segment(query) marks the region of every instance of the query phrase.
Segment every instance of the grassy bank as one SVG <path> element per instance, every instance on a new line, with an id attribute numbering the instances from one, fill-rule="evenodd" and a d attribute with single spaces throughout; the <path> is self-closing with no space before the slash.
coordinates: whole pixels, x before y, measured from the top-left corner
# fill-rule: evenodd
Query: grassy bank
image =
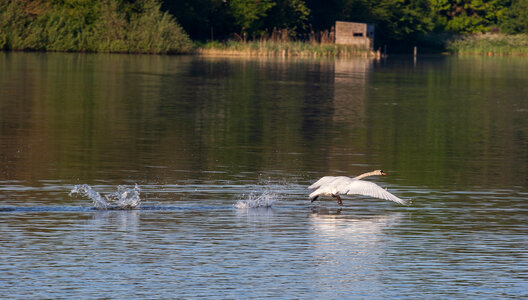
<path id="1" fill-rule="evenodd" d="M 19 0 L 17 1 L 0 1 L 0 50 L 60 51 L 93 52 L 146 53 L 183 53 L 192 51 L 192 42 L 173 17 L 166 13 L 161 12 L 159 2 L 155 0 L 148 0 L 133 2 L 114 0 L 92 1 L 71 1 L 68 6 L 57 1 L 45 0 Z"/>
<path id="2" fill-rule="evenodd" d="M 447 43 L 447 50 L 451 53 L 461 55 L 521 55 L 523 56 L 528 55 L 528 34 L 511 35 L 495 34 L 483 34 L 479 35 L 473 35 L 461 38 L 455 39 Z"/>
<path id="3" fill-rule="evenodd" d="M 376 57 L 377 53 L 368 50 L 362 47 L 358 47 L 346 45 L 324 44 L 318 43 L 295 41 L 250 41 L 246 42 L 238 41 L 228 41 L 223 43 L 217 42 L 210 42 L 197 48 L 197 53 L 205 55 L 232 55 L 255 56 L 271 56 L 288 57 L 292 56 L 301 57 Z"/>

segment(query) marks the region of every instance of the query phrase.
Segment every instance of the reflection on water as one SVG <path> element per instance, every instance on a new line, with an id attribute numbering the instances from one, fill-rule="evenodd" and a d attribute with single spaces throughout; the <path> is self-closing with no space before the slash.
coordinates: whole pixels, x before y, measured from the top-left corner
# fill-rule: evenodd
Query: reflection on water
<path id="1" fill-rule="evenodd" d="M 528 298 L 528 258 L 526 254 L 528 222 L 528 106 L 526 85 L 528 62 L 525 58 L 471 57 L 390 58 L 383 60 L 316 60 L 75 54 L 0 53 L 0 288 L 8 297 L 19 298 L 260 298 Z M 374 179 L 396 194 L 414 201 L 408 208 L 368 197 L 347 197 L 341 209 L 332 201 L 310 204 L 307 187 L 323 175 L 355 175 L 382 168 L 390 175 Z M 125 196 L 116 187 L 136 185 L 141 186 L 141 196 L 121 199 L 142 201 L 134 210 L 95 210 L 89 197 L 69 197 L 69 192 L 76 187 L 91 187 L 108 204 L 103 195 Z"/>
<path id="2" fill-rule="evenodd" d="M 116 186 L 126 179 L 139 184 L 152 181 L 172 183 L 173 179 L 228 179 L 235 176 L 256 176 L 263 171 L 285 172 L 290 176 L 306 176 L 307 172 L 356 174 L 381 167 L 395 173 L 403 186 L 424 186 L 451 189 L 484 187 L 524 186 L 528 177 L 525 148 L 527 143 L 525 72 L 528 63 L 520 58 L 434 58 L 414 64 L 404 60 L 299 61 L 285 62 L 261 59 L 243 59 L 175 57 L 146 57 L 106 55 L 1 53 L 0 58 L 0 117 L 3 145 L 0 149 L 2 179 L 23 180 L 32 184 L 44 179 L 71 181 L 75 178 L 92 185 L 97 180 L 115 180 Z"/>
<path id="3" fill-rule="evenodd" d="M 366 93 L 368 77 L 373 65 L 373 61 L 369 60 L 336 60 L 335 63 L 333 111 L 334 109 L 333 121 L 348 123 L 352 127 L 357 127 L 361 128 L 365 127 L 366 105 Z"/>
<path id="4" fill-rule="evenodd" d="M 336 289 L 321 296 L 328 297 L 337 296 L 346 298 L 350 290 L 354 290 L 356 295 L 383 295 L 383 272 L 379 267 L 388 265 L 393 247 L 390 235 L 386 233 L 393 226 L 398 226 L 399 220 L 404 216 L 400 213 L 390 213 L 386 215 L 355 216 L 351 215 L 342 215 L 340 211 L 330 213 L 323 208 L 310 215 L 311 226 L 313 237 L 313 255 L 316 262 L 314 273 L 322 285 L 336 286 Z"/>
<path id="5" fill-rule="evenodd" d="M 112 226 L 115 228 L 109 231 L 118 231 L 130 233 L 138 233 L 140 224 L 140 210 L 99 210 L 94 213 L 92 218 L 86 222 L 86 228 L 89 231 L 104 231 L 109 229 L 108 226 Z M 100 237 L 103 241 L 107 239 L 107 237 L 103 235 L 98 237 Z"/>

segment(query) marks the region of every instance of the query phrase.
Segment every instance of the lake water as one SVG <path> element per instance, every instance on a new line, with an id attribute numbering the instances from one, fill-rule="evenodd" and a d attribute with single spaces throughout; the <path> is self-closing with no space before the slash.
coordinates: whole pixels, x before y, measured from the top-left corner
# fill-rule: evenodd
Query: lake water
<path id="1" fill-rule="evenodd" d="M 507 57 L 393 57 L 383 60 L 320 60 L 71 54 L 0 53 L 0 289 L 4 298 L 196 298 L 219 299 L 283 298 L 287 299 L 400 298 L 440 299 L 451 298 L 528 298 L 528 58 Z M 331 199 L 310 203 L 308 186 L 323 175 L 355 175 L 381 168 L 389 175 L 370 179 L 399 197 L 413 200 L 409 206 L 362 196 L 344 196 L 342 209 Z M 97 195 L 120 201 L 141 201 L 135 209 L 94 209 Z M 93 194 L 69 193 L 79 188 Z M 114 208 L 120 203 L 107 203 Z"/>

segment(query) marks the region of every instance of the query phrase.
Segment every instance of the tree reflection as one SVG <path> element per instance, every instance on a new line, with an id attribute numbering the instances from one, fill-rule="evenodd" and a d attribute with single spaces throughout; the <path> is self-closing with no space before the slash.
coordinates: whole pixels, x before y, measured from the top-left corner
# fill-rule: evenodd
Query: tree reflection
<path id="1" fill-rule="evenodd" d="M 435 58 L 413 61 L 399 58 L 381 61 L 351 60 L 346 61 L 258 58 L 213 58 L 191 57 L 73 54 L 0 53 L 0 136 L 1 180 L 25 180 L 37 184 L 41 179 L 76 180 L 89 184 L 97 180 L 163 181 L 170 182 L 188 179 L 232 179 L 235 174 L 246 174 L 244 179 L 256 180 L 260 172 L 275 171 L 286 177 L 301 176 L 301 180 L 310 180 L 321 175 L 358 174 L 376 168 L 387 169 L 393 177 L 384 179 L 406 186 L 426 186 L 450 189 L 472 186 L 509 187 L 526 185 L 528 176 L 528 132 L 526 95 L 524 87 L 527 62 L 514 58 Z"/>

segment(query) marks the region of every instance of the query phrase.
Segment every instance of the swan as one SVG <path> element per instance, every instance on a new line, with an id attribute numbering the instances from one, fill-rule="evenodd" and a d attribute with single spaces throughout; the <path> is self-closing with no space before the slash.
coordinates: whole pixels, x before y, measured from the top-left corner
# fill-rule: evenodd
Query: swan
<path id="1" fill-rule="evenodd" d="M 387 174 L 381 170 L 376 170 L 374 171 L 365 173 L 353 178 L 342 176 L 324 176 L 308 187 L 313 190 L 309 196 L 312 202 L 316 200 L 320 196 L 331 196 L 337 199 L 338 205 L 342 206 L 342 200 L 340 195 L 347 195 L 356 194 L 378 198 L 393 201 L 403 205 L 407 205 L 407 201 L 399 198 L 385 190 L 375 183 L 362 180 L 363 178 L 371 176 L 382 176 Z"/>

